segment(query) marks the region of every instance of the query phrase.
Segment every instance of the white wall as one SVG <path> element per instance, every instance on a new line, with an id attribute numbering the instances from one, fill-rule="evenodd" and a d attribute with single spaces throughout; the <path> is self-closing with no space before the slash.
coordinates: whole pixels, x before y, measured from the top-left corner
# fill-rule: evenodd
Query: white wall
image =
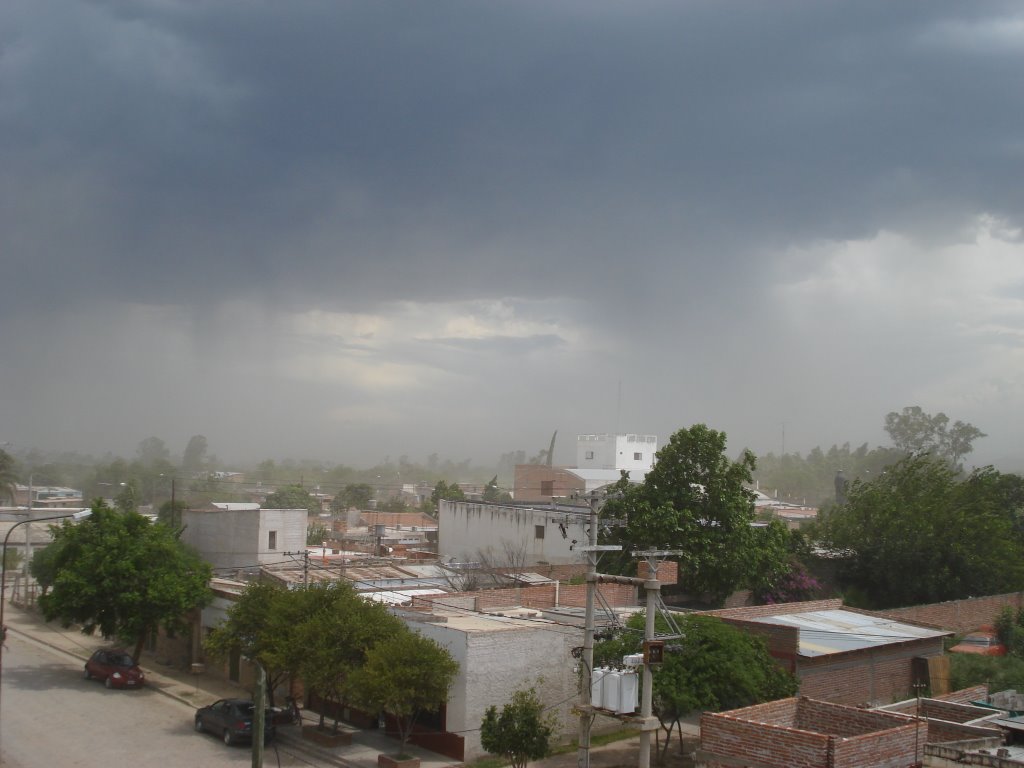
<path id="1" fill-rule="evenodd" d="M 307 510 L 226 509 L 222 510 L 187 510 L 182 513 L 183 532 L 182 541 L 197 550 L 204 559 L 216 568 L 235 568 L 254 567 L 262 563 L 277 562 L 287 558 L 280 553 L 303 551 L 305 547 Z M 270 530 L 277 531 L 276 549 L 272 551 L 267 548 Z"/>
<path id="2" fill-rule="evenodd" d="M 506 561 L 506 543 L 515 553 L 524 553 L 526 566 L 542 562 L 550 564 L 569 564 L 586 561 L 578 547 L 586 543 L 585 514 L 569 514 L 550 509 L 459 501 L 453 502 L 441 500 L 439 508 L 438 552 L 443 561 L 473 562 L 479 560 L 481 551 L 501 565 Z M 538 528 L 543 528 L 543 537 L 537 537 Z"/>
<path id="3" fill-rule="evenodd" d="M 555 624 L 529 623 L 518 620 L 478 618 L 474 621 L 493 622 L 497 629 L 465 631 L 443 623 L 409 622 L 410 627 L 446 647 L 459 664 L 459 671 L 449 695 L 446 726 L 449 731 L 460 733 L 465 737 L 465 760 L 472 760 L 485 754 L 480 745 L 479 729 L 486 709 L 493 705 L 499 709 L 509 701 L 514 691 L 533 686 L 544 704 L 556 705 L 552 711 L 558 724 L 557 741 L 568 740 L 578 730 L 578 720 L 571 715 L 571 707 L 578 702 L 578 688 L 571 648 L 582 644 L 582 631 Z"/>
<path id="4" fill-rule="evenodd" d="M 656 435 L 625 434 L 621 435 L 595 434 L 577 436 L 577 467 L 594 469 L 635 470 L 649 471 L 653 466 L 655 454 L 658 448 Z"/>

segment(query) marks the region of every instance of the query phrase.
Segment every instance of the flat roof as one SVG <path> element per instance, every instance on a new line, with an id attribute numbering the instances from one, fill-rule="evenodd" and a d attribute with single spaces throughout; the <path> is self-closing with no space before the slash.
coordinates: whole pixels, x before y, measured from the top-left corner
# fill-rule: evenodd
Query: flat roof
<path id="1" fill-rule="evenodd" d="M 791 626 L 799 629 L 799 656 L 815 657 L 849 651 L 873 648 L 916 640 L 937 638 L 949 636 L 954 633 L 894 621 L 887 618 L 838 609 L 777 615 L 743 620 L 765 624 Z"/>

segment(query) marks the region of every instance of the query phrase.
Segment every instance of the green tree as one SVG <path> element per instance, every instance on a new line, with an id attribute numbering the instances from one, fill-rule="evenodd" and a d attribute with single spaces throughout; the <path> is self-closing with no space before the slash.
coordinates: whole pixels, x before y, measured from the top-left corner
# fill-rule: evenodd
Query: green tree
<path id="1" fill-rule="evenodd" d="M 321 523 L 315 523 L 307 527 L 307 545 L 320 545 L 330 537 L 330 531 L 327 526 Z"/>
<path id="2" fill-rule="evenodd" d="M 76 524 L 66 521 L 60 526 L 53 526 L 54 543 L 58 548 L 54 555 L 54 577 L 51 591 L 38 600 L 47 621 L 58 619 L 65 628 L 73 623 L 81 624 L 83 633 L 91 634 L 97 629 L 106 637 L 115 636 L 135 644 L 134 657 L 137 661 L 147 637 L 161 625 L 176 631 L 184 630 L 186 613 L 204 605 L 212 598 L 209 589 L 210 567 L 178 540 L 174 531 L 137 514 L 109 508 L 100 499 L 93 503 L 92 516 Z"/>
<path id="3" fill-rule="evenodd" d="M 299 484 L 284 486 L 267 495 L 263 507 L 269 509 L 305 509 L 312 514 L 317 514 L 321 511 L 320 502 L 316 499 L 304 488 Z"/>
<path id="4" fill-rule="evenodd" d="M 744 451 L 737 462 L 730 461 L 725 455 L 726 435 L 700 424 L 676 432 L 657 454 L 656 464 L 640 485 L 631 485 L 624 478 L 618 485 L 619 498 L 611 499 L 602 513 L 613 518 L 625 518 L 627 525 L 612 532 L 613 543 L 636 549 L 670 549 L 684 552 L 679 556 L 681 585 L 687 592 L 721 598 L 747 581 L 755 541 L 750 526 L 754 518 L 753 494 L 744 487 L 750 482 L 755 460 L 750 451 Z"/>
<path id="5" fill-rule="evenodd" d="M 173 502 L 169 499 L 162 503 L 158 509 L 157 516 L 158 521 L 163 524 L 174 530 L 180 529 L 182 524 L 182 513 L 189 508 L 188 503 L 175 498 Z"/>
<path id="6" fill-rule="evenodd" d="M 17 484 L 17 475 L 15 459 L 8 453 L 0 448 L 0 499 L 6 498 L 13 500 L 15 497 L 15 487 Z"/>
<path id="7" fill-rule="evenodd" d="M 327 701 L 340 705 L 352 690 L 350 679 L 367 660 L 370 649 L 376 643 L 408 631 L 399 619 L 392 615 L 384 604 L 364 600 L 350 587 L 318 586 L 307 589 L 306 599 L 316 604 L 317 609 L 302 621 L 296 632 L 296 642 L 303 650 L 298 671 L 308 689 Z M 321 711 L 319 727 L 324 728 L 324 716 Z M 334 731 L 338 728 L 337 715 L 334 720 Z"/>
<path id="8" fill-rule="evenodd" d="M 115 507 L 122 512 L 127 513 L 133 513 L 137 512 L 138 504 L 138 490 L 135 481 L 132 480 L 121 484 L 120 490 L 115 499 Z"/>
<path id="9" fill-rule="evenodd" d="M 950 426 L 948 416 L 941 412 L 931 416 L 918 406 L 905 407 L 901 412 L 891 412 L 886 415 L 884 427 L 896 448 L 910 455 L 929 453 L 942 457 L 949 461 L 953 467 L 958 468 L 962 459 L 973 450 L 973 441 L 987 436 L 973 425 L 958 420 Z"/>
<path id="10" fill-rule="evenodd" d="M 206 465 L 206 456 L 208 448 L 207 439 L 202 435 L 195 435 L 190 438 L 183 455 L 182 464 L 181 468 L 183 473 L 195 473 L 203 470 Z"/>
<path id="11" fill-rule="evenodd" d="M 170 457 L 170 452 L 163 440 L 154 436 L 152 436 L 140 442 L 137 451 L 138 458 L 142 464 L 149 466 L 156 465 L 165 466 L 169 465 Z"/>
<path id="12" fill-rule="evenodd" d="M 30 573 L 42 589 L 42 594 L 46 595 L 56 579 L 57 573 L 57 565 L 60 560 L 60 543 L 55 541 L 40 549 L 35 550 L 29 565 Z"/>
<path id="13" fill-rule="evenodd" d="M 665 662 L 655 668 L 653 676 L 652 701 L 654 711 L 666 733 L 664 749 L 667 749 L 672 732 L 678 728 L 681 719 L 696 711 L 722 711 L 795 695 L 798 681 L 771 658 L 762 640 L 749 635 L 717 618 L 697 613 L 677 618 L 683 638 L 673 643 L 678 648 L 665 655 Z M 628 619 L 626 632 L 595 646 L 595 664 L 619 664 L 624 653 L 638 653 L 645 620 L 641 613 Z"/>
<path id="14" fill-rule="evenodd" d="M 962 479 L 946 460 L 923 454 L 907 457 L 873 482 L 854 482 L 847 504 L 832 508 L 818 526 L 823 545 L 851 554 L 838 572 L 849 599 L 877 608 L 922 604 L 1020 590 L 1024 585 L 1024 548 L 1011 514 L 1007 512 L 1004 489 L 999 472 L 985 467 Z"/>
<path id="15" fill-rule="evenodd" d="M 349 484 L 345 486 L 343 490 L 336 495 L 330 507 L 333 513 L 343 512 L 350 508 L 365 509 L 369 506 L 369 502 L 374 496 L 374 490 L 369 484 L 363 483 Z"/>
<path id="16" fill-rule="evenodd" d="M 511 500 L 511 495 L 506 491 L 499 490 L 497 474 L 487 484 L 484 489 L 483 497 L 483 501 L 495 503 L 505 502 Z"/>
<path id="17" fill-rule="evenodd" d="M 488 753 L 506 758 L 513 768 L 524 768 L 530 760 L 537 760 L 549 755 L 555 725 L 553 717 L 547 713 L 534 688 L 530 688 L 513 692 L 510 701 L 503 706 L 500 712 L 493 705 L 486 710 L 481 726 L 481 745 Z"/>
<path id="18" fill-rule="evenodd" d="M 436 712 L 445 701 L 459 667 L 448 651 L 432 640 L 403 627 L 403 631 L 380 640 L 367 653 L 365 662 L 352 676 L 350 691 L 355 703 L 372 711 L 386 713 L 395 718 L 403 750 L 411 734 L 418 712 Z"/>
<path id="19" fill-rule="evenodd" d="M 440 500 L 457 501 L 464 501 L 466 497 L 464 491 L 459 487 L 457 483 L 448 484 L 443 480 L 439 480 L 436 484 L 431 496 L 435 510 L 439 505 Z"/>
<path id="20" fill-rule="evenodd" d="M 228 611 L 227 619 L 212 631 L 203 645 L 211 657 L 223 659 L 233 656 L 243 656 L 262 665 L 266 672 L 268 700 L 273 704 L 273 692 L 284 679 L 299 668 L 303 651 L 296 639 L 297 629 L 305 618 L 313 612 L 312 601 L 305 601 L 305 590 L 290 591 L 281 586 L 268 583 L 256 582 L 249 584 Z"/>
<path id="21" fill-rule="evenodd" d="M 25 556 L 19 551 L 13 548 L 6 548 L 3 553 L 3 566 L 8 572 L 16 570 L 19 568 Z"/>

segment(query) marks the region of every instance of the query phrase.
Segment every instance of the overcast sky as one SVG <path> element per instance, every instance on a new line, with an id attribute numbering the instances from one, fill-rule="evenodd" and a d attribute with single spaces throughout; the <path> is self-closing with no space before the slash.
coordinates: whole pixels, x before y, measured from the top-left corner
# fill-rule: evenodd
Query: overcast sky
<path id="1" fill-rule="evenodd" d="M 971 422 L 987 433 L 968 462 L 1024 470 L 1024 183 L 1024 6 L 1015 2 L 551 2 L 341 2 L 337 0 L 3 0 L 0 11 L 0 443 L 131 456 L 140 440 L 157 435 L 177 454 L 196 433 L 225 461 L 313 458 L 365 467 L 404 454 L 418 462 L 431 452 L 487 464 L 511 449 L 537 453 L 559 429 L 557 461 L 571 464 L 578 432 L 644 432 L 660 436 L 701 421 L 728 434 L 731 452 L 801 451 L 842 442 L 887 444 L 883 416 L 910 404 Z"/>

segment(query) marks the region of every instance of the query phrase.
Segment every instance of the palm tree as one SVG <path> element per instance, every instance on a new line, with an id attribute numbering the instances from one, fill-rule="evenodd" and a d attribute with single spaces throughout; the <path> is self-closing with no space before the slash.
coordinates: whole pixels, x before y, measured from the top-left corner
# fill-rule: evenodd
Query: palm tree
<path id="1" fill-rule="evenodd" d="M 17 483 L 17 474 L 15 468 L 15 460 L 12 456 L 2 449 L 0 449 L 0 499 L 8 497 L 13 501 L 15 498 L 15 487 Z"/>

